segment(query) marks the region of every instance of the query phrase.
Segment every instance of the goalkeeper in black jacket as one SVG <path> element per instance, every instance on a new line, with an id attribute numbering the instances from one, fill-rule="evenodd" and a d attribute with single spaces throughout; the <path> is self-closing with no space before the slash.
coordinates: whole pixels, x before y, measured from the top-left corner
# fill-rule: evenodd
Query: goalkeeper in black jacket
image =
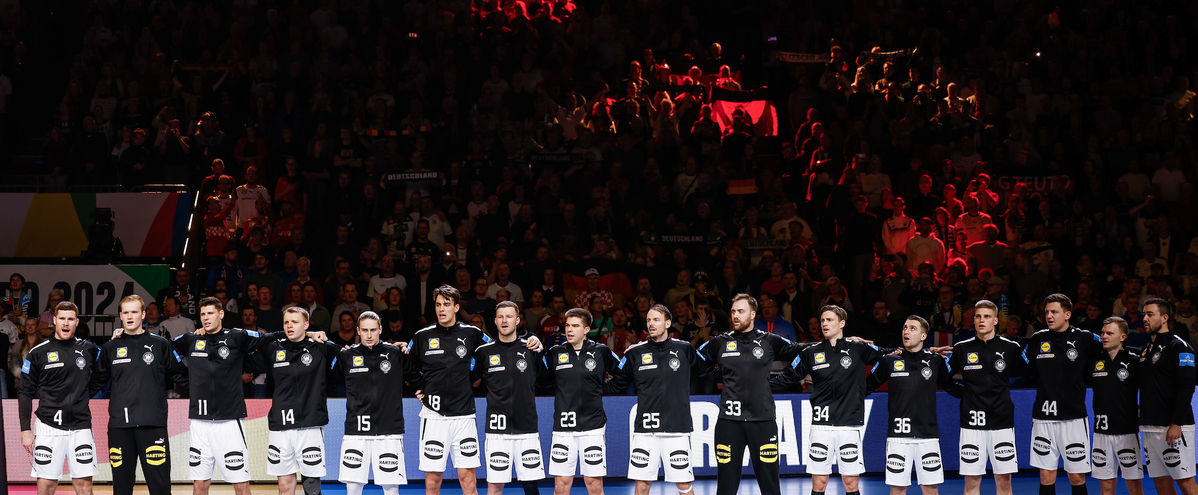
<path id="1" fill-rule="evenodd" d="M 131 495 L 134 489 L 136 468 L 139 458 L 150 495 L 169 495 L 171 488 L 171 463 L 168 430 L 167 379 L 183 388 L 187 388 L 187 371 L 178 354 L 167 339 L 146 331 L 143 326 L 145 312 L 142 297 L 131 294 L 120 301 L 120 320 L 124 331 L 121 338 L 111 340 L 102 347 L 92 375 L 92 391 L 100 390 L 111 380 L 108 430 L 110 463 L 113 470 L 113 495 Z"/>

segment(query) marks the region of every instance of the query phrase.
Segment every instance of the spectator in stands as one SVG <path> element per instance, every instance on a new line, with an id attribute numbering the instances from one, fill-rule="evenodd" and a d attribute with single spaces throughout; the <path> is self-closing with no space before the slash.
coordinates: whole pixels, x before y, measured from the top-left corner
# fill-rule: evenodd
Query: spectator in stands
<path id="1" fill-rule="evenodd" d="M 284 305 L 284 295 L 281 281 L 278 275 L 269 269 L 269 261 L 265 253 L 259 252 L 253 257 L 253 264 L 248 270 L 242 281 L 244 285 L 254 284 L 261 288 L 268 288 L 273 298 L 270 305 L 278 307 Z M 280 330 L 281 328 L 281 314 L 280 316 Z"/>
<path id="2" fill-rule="evenodd" d="M 187 333 L 193 333 L 196 327 L 193 321 L 187 318 L 182 317 L 179 312 L 181 303 L 177 297 L 170 296 L 163 301 L 163 315 L 166 319 L 161 323 L 162 333 L 168 334 L 170 339 L 174 338 Z"/>
<path id="3" fill-rule="evenodd" d="M 215 288 L 218 282 L 223 282 L 230 293 L 237 294 L 244 285 L 244 280 L 248 273 L 246 269 L 238 265 L 238 251 L 235 245 L 229 244 L 224 246 L 223 251 L 223 257 L 224 263 L 214 266 L 210 266 L 207 286 L 211 288 Z"/>
<path id="4" fill-rule="evenodd" d="M 992 223 L 990 215 L 979 211 L 978 202 L 973 196 L 967 196 L 963 201 L 965 212 L 958 217 L 954 226 L 957 231 L 965 233 L 967 246 L 979 242 L 986 240 L 984 232 L 986 225 L 991 225 Z"/>
<path id="5" fill-rule="evenodd" d="M 892 200 L 892 216 L 882 222 L 881 236 L 883 252 L 887 254 L 905 254 L 907 242 L 916 235 L 916 222 L 904 214 L 905 202 L 901 197 Z"/>
<path id="6" fill-rule="evenodd" d="M 367 297 L 370 298 L 372 306 L 375 312 L 388 309 L 387 295 L 390 288 L 397 288 L 402 291 L 407 289 L 407 282 L 405 277 L 396 273 L 394 259 L 390 254 L 381 256 L 380 265 L 380 272 L 370 278 L 368 285 Z"/>
<path id="7" fill-rule="evenodd" d="M 5 304 L 0 303 L 0 338 L 8 340 L 9 344 L 15 344 L 18 339 L 25 333 L 20 323 L 19 317 L 13 312 L 11 307 Z"/>
<path id="8" fill-rule="evenodd" d="M 302 285 L 303 305 L 308 311 L 310 316 L 309 321 L 310 326 L 320 331 L 329 332 L 331 323 L 331 315 L 328 310 L 317 302 L 318 291 L 320 290 L 319 285 L 312 281 L 308 281 Z"/>
<path id="9" fill-rule="evenodd" d="M 932 220 L 927 217 L 922 217 L 917 224 L 917 235 L 908 240 L 905 251 L 907 256 L 907 265 L 909 270 L 914 270 L 924 262 L 930 262 L 934 268 L 936 273 L 941 273 L 945 269 L 946 263 L 945 245 L 933 235 Z"/>
<path id="10" fill-rule="evenodd" d="M 56 308 L 58 303 L 62 302 L 64 299 L 64 292 L 60 289 L 52 289 L 47 296 L 47 308 L 39 314 L 39 321 L 53 325 L 54 321 L 54 308 Z"/>
<path id="11" fill-rule="evenodd" d="M 516 302 L 523 306 L 525 301 L 521 288 L 510 280 L 510 269 L 506 263 L 499 263 L 492 268 L 493 282 L 488 286 L 487 291 L 488 296 L 494 298 L 499 290 L 508 290 L 511 301 Z"/>
<path id="12" fill-rule="evenodd" d="M 466 298 L 466 304 L 462 305 L 461 311 L 467 315 L 490 315 L 495 309 L 498 302 L 495 298 L 490 295 L 486 279 L 480 277 L 474 282 L 470 297 Z"/>
<path id="13" fill-rule="evenodd" d="M 20 340 L 11 347 L 8 354 L 8 371 L 13 378 L 13 386 L 19 388 L 22 375 L 21 368 L 30 349 L 39 344 L 46 339 L 36 330 L 34 331 L 26 331 Z"/>
<path id="14" fill-rule="evenodd" d="M 248 222 L 255 221 L 254 225 L 261 225 L 256 220 L 267 216 L 271 209 L 271 197 L 269 191 L 264 187 L 258 184 L 259 176 L 259 167 L 252 165 L 245 168 L 244 175 L 246 182 L 235 189 L 234 196 L 236 204 L 236 225 L 245 229 Z"/>
<path id="15" fill-rule="evenodd" d="M 143 321 L 143 326 L 147 332 L 167 338 L 164 332 L 160 331 L 161 323 L 165 320 L 163 318 L 157 302 L 149 302 L 146 306 L 146 315 Z"/>
<path id="16" fill-rule="evenodd" d="M 13 273 L 10 277 L 10 286 L 4 291 L 4 297 L 0 302 L 9 305 L 13 310 L 14 314 L 21 316 L 28 315 L 31 308 L 32 298 L 31 292 L 25 289 L 26 279 L 19 273 Z"/>
<path id="17" fill-rule="evenodd" d="M 347 346 L 352 345 L 358 342 L 357 329 L 356 320 L 352 311 L 347 310 L 342 312 L 338 313 L 339 326 L 337 330 L 329 335 L 329 341 L 339 346 Z"/>
<path id="18" fill-rule="evenodd" d="M 358 289 L 356 284 L 351 280 L 342 283 L 339 292 L 340 299 L 338 304 L 332 312 L 339 315 L 346 311 L 348 311 L 354 315 L 355 322 L 362 312 L 371 310 L 370 306 L 367 305 L 358 300 Z"/>
<path id="19" fill-rule="evenodd" d="M 258 305 L 255 307 L 256 323 L 268 333 L 278 332 L 283 330 L 282 319 L 282 311 L 273 306 L 273 292 L 268 286 L 260 286 L 258 289 Z"/>
<path id="20" fill-rule="evenodd" d="M 756 329 L 779 335 L 789 340 L 793 341 L 797 339 L 797 334 L 793 325 L 782 317 L 778 310 L 778 305 L 774 298 L 763 295 L 761 301 L 761 312 L 754 324 Z"/>
<path id="21" fill-rule="evenodd" d="M 693 293 L 695 289 L 691 284 L 691 273 L 688 269 L 683 269 L 678 271 L 675 278 L 676 285 L 667 291 L 663 299 L 665 304 L 674 308 L 678 301 L 685 299 L 689 300 L 689 296 Z"/>
<path id="22" fill-rule="evenodd" d="M 601 309 L 608 311 L 614 307 L 614 302 L 613 295 L 610 291 L 600 288 L 601 275 L 598 269 L 594 268 L 588 268 L 585 273 L 585 278 L 586 288 L 578 294 L 575 298 L 573 307 L 590 309 L 592 298 L 599 297 L 601 301 Z"/>

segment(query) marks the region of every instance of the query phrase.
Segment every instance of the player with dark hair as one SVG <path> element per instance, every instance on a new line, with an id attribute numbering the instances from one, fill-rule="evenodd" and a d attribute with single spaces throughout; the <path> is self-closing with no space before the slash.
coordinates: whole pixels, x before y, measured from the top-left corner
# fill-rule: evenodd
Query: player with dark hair
<path id="1" fill-rule="evenodd" d="M 433 290 L 434 306 L 437 322 L 417 332 L 405 348 L 412 360 L 422 370 L 424 387 L 416 393 L 423 406 L 421 413 L 421 444 L 420 470 L 425 472 L 426 492 L 430 495 L 439 494 L 444 471 L 451 454 L 464 495 L 477 494 L 475 469 L 481 466 L 471 375 L 475 363 L 472 357 L 476 348 L 492 340 L 480 329 L 457 320 L 462 295 L 457 289 L 447 284 Z M 534 338 L 529 343 L 530 348 L 540 348 L 540 342 Z"/>
<path id="2" fill-rule="evenodd" d="M 1101 335 L 1104 352 L 1098 355 L 1087 376 L 1087 381 L 1093 391 L 1094 427 L 1092 456 L 1093 468 L 1091 476 L 1100 481 L 1102 494 L 1111 495 L 1115 494 L 1118 474 L 1122 472 L 1128 492 L 1132 495 L 1143 494 L 1142 483 L 1143 473 L 1140 442 L 1137 428 L 1138 422 L 1139 357 L 1122 346 L 1128 335 L 1128 324 L 1120 317 L 1110 317 L 1103 321 Z"/>
<path id="3" fill-rule="evenodd" d="M 888 428 L 886 448 L 886 484 L 891 486 L 891 495 L 906 494 L 914 470 L 924 495 L 934 495 L 939 492 L 937 485 L 943 483 L 943 466 L 936 415 L 928 412 L 936 410 L 936 390 L 938 386 L 955 397 L 960 397 L 960 386 L 952 377 L 952 371 L 942 357 L 924 348 L 923 343 L 929 331 L 928 321 L 912 314 L 904 323 L 902 330 L 902 353 L 883 355 L 867 379 L 867 392 L 872 393 L 888 382 Z"/>
<path id="4" fill-rule="evenodd" d="M 567 343 L 550 348 L 545 354 L 547 378 L 555 384 L 555 412 L 549 475 L 555 477 L 554 495 L 565 495 L 570 492 L 576 470 L 582 475 L 589 495 L 602 495 L 603 476 L 606 476 L 606 459 L 605 430 L 607 419 L 603 406 L 602 396 L 605 390 L 610 390 L 605 377 L 619 367 L 619 358 L 607 347 L 586 338 L 593 317 L 587 309 L 575 308 L 567 311 L 563 317 Z"/>
<path id="5" fill-rule="evenodd" d="M 65 459 L 77 495 L 92 495 L 92 478 L 97 472 L 95 445 L 91 424 L 89 400 L 95 391 L 90 388 L 91 372 L 100 351 L 92 342 L 74 336 L 79 320 L 76 304 L 63 301 L 54 308 L 54 332 L 52 337 L 33 347 L 26 356 L 21 369 L 22 375 L 18 398 L 18 410 L 23 446 L 33 457 L 34 463 L 31 476 L 37 479 L 37 495 L 50 495 L 55 492 Z M 36 396 L 39 400 L 37 410 L 33 412 L 32 401 Z M 37 417 L 37 424 L 31 426 L 32 415 Z"/>
<path id="6" fill-rule="evenodd" d="M 659 466 L 664 469 L 666 483 L 675 483 L 681 495 L 693 494 L 692 484 L 694 477 L 690 457 L 691 435 L 693 427 L 690 411 L 689 385 L 692 376 L 699 377 L 709 374 L 710 366 L 689 342 L 669 337 L 672 315 L 664 305 L 657 304 L 647 312 L 646 322 L 649 338 L 628 348 L 617 370 L 613 371 L 612 390 L 624 390 L 630 382 L 635 381 L 637 389 L 637 409 L 629 448 L 631 452 L 627 478 L 636 480 L 635 495 L 648 495 L 652 482 L 657 479 Z"/>
<path id="7" fill-rule="evenodd" d="M 1173 481 L 1188 495 L 1198 493 L 1193 471 L 1195 467 L 1194 416 L 1191 405 L 1195 384 L 1195 355 L 1193 349 L 1184 338 L 1171 332 L 1167 324 L 1173 313 L 1172 305 L 1164 299 L 1152 298 L 1144 302 L 1144 326 L 1151 339 L 1140 358 L 1140 428 L 1143 438 L 1148 475 L 1152 477 L 1158 493 L 1173 493 Z"/>
<path id="8" fill-rule="evenodd" d="M 745 448 L 749 447 L 754 472 L 762 495 L 780 495 L 780 471 L 775 403 L 771 392 L 770 371 L 774 361 L 791 362 L 801 349 L 810 344 L 793 343 L 777 335 L 754 329 L 753 324 L 758 306 L 755 298 L 746 294 L 739 294 L 732 298 L 730 316 L 732 328 L 729 332 L 715 336 L 700 347 L 699 351 L 707 361 L 717 366 L 724 385 L 720 398 L 720 414 L 715 426 L 717 470 L 717 495 L 733 495 L 737 493 L 742 476 L 742 464 Z"/>
<path id="9" fill-rule="evenodd" d="M 1044 305 L 1045 320 L 1049 328 L 1038 331 L 1030 337 L 1024 351 L 1028 364 L 1025 375 L 1032 379 L 1036 386 L 1036 398 L 1033 404 L 1032 442 L 1030 465 L 1040 469 L 1040 495 L 1055 494 L 1058 460 L 1062 458 L 1074 495 L 1086 495 L 1085 476 L 1090 470 L 1090 436 L 1087 411 L 1085 405 L 1087 371 L 1102 352 L 1101 339 L 1093 333 L 1070 325 L 1072 302 L 1065 294 L 1055 293 L 1045 298 Z"/>
<path id="10" fill-rule="evenodd" d="M 224 314 L 220 300 L 214 297 L 206 297 L 198 302 L 202 332 L 178 335 L 173 341 L 175 350 L 185 355 L 188 372 L 190 399 L 189 409 L 190 427 L 189 477 L 193 480 L 193 489 L 196 495 L 207 495 L 210 486 L 212 473 L 219 459 L 223 479 L 232 484 L 237 495 L 249 495 L 248 446 L 243 422 L 247 414 L 242 385 L 243 365 L 246 357 L 284 334 L 263 334 L 255 331 L 221 327 Z M 324 338 L 324 332 L 307 334 L 321 342 Z M 114 332 L 114 338 L 119 338 L 120 332 Z"/>
<path id="11" fill-rule="evenodd" d="M 92 376 L 92 390 L 99 390 L 111 380 L 108 431 L 110 464 L 112 468 L 114 495 L 131 495 L 134 489 L 136 469 L 139 459 L 150 495 L 169 495 L 171 488 L 167 392 L 168 379 L 181 388 L 187 387 L 187 370 L 167 339 L 146 331 L 144 327 L 145 306 L 141 296 L 131 295 L 122 299 L 119 306 L 123 335 L 106 343 L 102 348 Z"/>

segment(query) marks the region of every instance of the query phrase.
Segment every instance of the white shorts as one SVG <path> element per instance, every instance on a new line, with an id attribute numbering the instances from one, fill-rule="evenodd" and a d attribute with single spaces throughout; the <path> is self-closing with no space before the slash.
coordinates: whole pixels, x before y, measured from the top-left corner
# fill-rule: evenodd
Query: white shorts
<path id="1" fill-rule="evenodd" d="M 1195 462 L 1195 425 L 1181 425 L 1182 436 L 1180 444 L 1168 445 L 1166 441 L 1167 427 L 1141 426 L 1148 475 L 1153 478 L 1158 478 L 1167 476 L 1177 480 L 1187 479 L 1194 476 Z"/>
<path id="2" fill-rule="evenodd" d="M 248 465 L 248 450 L 244 432 L 243 419 L 214 421 L 190 419 L 189 475 L 191 480 L 211 480 L 217 459 L 221 459 L 219 465 L 223 480 L 229 483 L 241 483 L 250 481 L 250 471 Z"/>
<path id="3" fill-rule="evenodd" d="M 488 462 L 486 474 L 487 483 L 502 484 L 511 482 L 513 478 L 513 467 L 518 481 L 532 481 L 544 479 L 545 475 L 540 443 L 538 434 L 488 434 L 485 441 L 485 449 Z"/>
<path id="4" fill-rule="evenodd" d="M 628 480 L 654 481 L 658 479 L 659 466 L 664 467 L 665 481 L 671 483 L 688 483 L 694 481 L 693 469 L 690 460 L 691 441 L 689 433 L 639 433 L 633 432 L 631 436 L 629 465 L 627 475 Z"/>
<path id="5" fill-rule="evenodd" d="M 420 453 L 419 467 L 421 471 L 442 473 L 447 469 L 448 454 L 452 454 L 453 464 L 457 469 L 474 469 L 480 467 L 479 446 L 476 421 L 474 417 L 441 417 L 429 418 L 421 416 Z"/>
<path id="6" fill-rule="evenodd" d="M 62 430 L 44 424 L 34 417 L 34 430 L 35 440 L 33 450 L 33 466 L 31 472 L 31 477 L 45 479 L 59 480 L 62 476 L 63 461 L 67 462 L 71 479 L 92 477 L 98 473 L 95 451 L 94 437 L 91 429 L 73 430 Z"/>
<path id="7" fill-rule="evenodd" d="M 903 487 L 911 485 L 912 469 L 916 472 L 917 481 L 919 485 L 938 485 L 944 482 L 943 465 L 938 438 L 888 438 L 886 445 L 886 485 Z"/>
<path id="8" fill-rule="evenodd" d="M 403 446 L 403 435 L 386 435 L 370 436 L 348 435 L 343 437 L 340 456 L 341 460 L 338 481 L 344 483 L 355 483 L 366 484 L 370 481 L 369 472 L 373 465 L 375 483 L 379 485 L 407 485 L 405 460 Z"/>
<path id="9" fill-rule="evenodd" d="M 841 475 L 858 476 L 865 472 L 861 449 L 861 441 L 860 430 L 856 427 L 813 426 L 811 428 L 811 438 L 810 449 L 807 454 L 808 466 L 807 473 L 815 475 L 832 475 L 832 468 L 835 463 Z"/>
<path id="10" fill-rule="evenodd" d="M 1101 433 L 1094 433 L 1093 438 L 1092 461 L 1093 468 L 1091 474 L 1093 478 L 1101 480 L 1116 479 L 1120 472 L 1126 480 L 1138 480 L 1143 478 L 1143 469 L 1141 461 L 1139 434 L 1110 435 Z"/>
<path id="11" fill-rule="evenodd" d="M 998 430 L 981 430 L 961 428 L 959 440 L 959 474 L 963 476 L 981 476 L 986 474 L 986 463 L 988 458 L 994 474 L 1010 474 L 1018 471 L 1018 463 L 1015 445 L 1015 433 L 1013 428 Z"/>
<path id="12" fill-rule="evenodd" d="M 549 476 L 575 476 L 576 466 L 578 473 L 585 477 L 601 477 L 606 476 L 605 433 L 605 427 L 582 432 L 553 432 L 550 464 L 548 472 Z M 579 462 L 581 452 L 581 462 Z"/>
<path id="13" fill-rule="evenodd" d="M 298 473 L 305 478 L 318 478 L 326 475 L 323 427 L 309 427 L 296 429 L 279 431 L 269 431 L 268 436 L 267 463 L 267 474 L 271 476 L 285 476 Z"/>
<path id="14" fill-rule="evenodd" d="M 1058 459 L 1062 459 L 1065 471 L 1071 474 L 1082 474 L 1090 472 L 1090 435 L 1088 418 L 1058 421 L 1033 419 L 1030 464 L 1034 468 L 1053 470 L 1058 469 Z"/>

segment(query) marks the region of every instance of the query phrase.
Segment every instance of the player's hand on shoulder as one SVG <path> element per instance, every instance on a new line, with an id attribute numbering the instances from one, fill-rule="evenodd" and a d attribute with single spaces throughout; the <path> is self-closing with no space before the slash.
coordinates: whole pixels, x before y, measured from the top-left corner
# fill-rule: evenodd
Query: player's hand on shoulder
<path id="1" fill-rule="evenodd" d="M 931 352 L 938 354 L 943 357 L 947 356 L 952 353 L 953 347 L 951 346 L 944 346 L 940 347 L 931 347 L 927 349 Z"/>
<path id="2" fill-rule="evenodd" d="M 119 328 L 114 329 L 113 333 L 112 334 L 112 339 L 116 339 L 121 337 L 124 333 L 123 328 L 117 327 Z"/>
<path id="3" fill-rule="evenodd" d="M 322 331 L 317 331 L 315 332 L 308 332 L 307 335 L 308 337 L 313 339 L 316 343 L 323 343 L 329 341 L 326 332 Z"/>
<path id="4" fill-rule="evenodd" d="M 539 353 L 543 350 L 543 345 L 539 338 L 535 336 L 531 336 L 528 340 L 526 347 L 529 349 Z"/>
<path id="5" fill-rule="evenodd" d="M 403 353 L 408 354 L 409 352 L 408 344 L 405 342 L 397 342 L 396 345 L 400 348 Z"/>

